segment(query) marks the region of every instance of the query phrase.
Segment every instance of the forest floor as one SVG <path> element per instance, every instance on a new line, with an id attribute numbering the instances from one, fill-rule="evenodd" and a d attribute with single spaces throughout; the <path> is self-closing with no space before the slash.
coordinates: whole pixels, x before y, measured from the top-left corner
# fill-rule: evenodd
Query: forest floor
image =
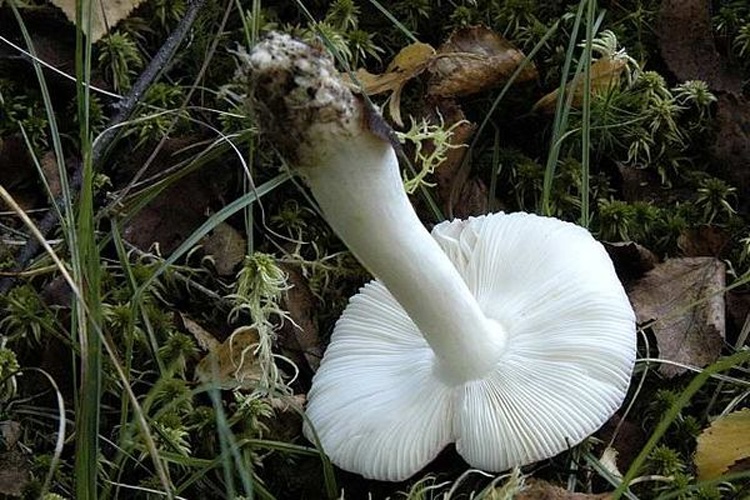
<path id="1" fill-rule="evenodd" d="M 374 1 L 146 0 L 93 5 L 90 25 L 70 1 L 0 1 L 0 498 L 556 498 L 746 498 L 750 497 L 750 6 L 745 0 Z M 336 467 L 302 435 L 303 407 L 335 322 L 357 290 L 371 278 L 330 229 L 310 193 L 260 132 L 247 101 L 246 51 L 271 31 L 283 31 L 327 50 L 379 108 L 401 143 L 404 184 L 424 225 L 500 211 L 538 213 L 583 225 L 606 247 L 638 320 L 638 356 L 628 395 L 620 410 L 594 436 L 552 458 L 498 475 L 471 469 L 451 445 L 418 475 L 401 483 L 370 481 Z"/>

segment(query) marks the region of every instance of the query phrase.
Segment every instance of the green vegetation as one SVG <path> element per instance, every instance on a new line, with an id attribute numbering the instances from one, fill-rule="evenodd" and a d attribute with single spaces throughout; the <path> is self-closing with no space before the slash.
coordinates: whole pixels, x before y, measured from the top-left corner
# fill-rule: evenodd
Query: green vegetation
<path id="1" fill-rule="evenodd" d="M 414 165 L 404 164 L 405 181 L 428 225 L 448 216 L 436 202 L 435 173 L 451 151 L 466 150 L 465 171 L 483 184 L 485 207 L 540 212 L 585 225 L 601 240 L 634 240 L 663 258 L 683 255 L 678 241 L 689 231 L 711 226 L 727 236 L 719 257 L 729 265 L 728 288 L 747 290 L 750 220 L 738 179 L 713 156 L 718 96 L 703 80 L 675 81 L 658 54 L 657 16 L 660 2 L 645 0 L 607 2 L 609 11 L 592 1 L 478 0 L 205 1 L 186 39 L 143 95 L 130 118 L 111 130 L 106 126 L 151 59 L 189 10 L 191 1 L 148 0 L 94 45 L 70 23 L 50 34 L 45 47 L 34 11 L 53 9 L 42 2 L 4 2 L 0 14 L 13 30 L 32 57 L 0 59 L 0 278 L 16 278 L 0 296 L 0 421 L 20 422 L 25 471 L 24 498 L 338 498 L 373 493 L 373 498 L 510 498 L 530 476 L 578 491 L 618 491 L 630 498 L 740 498 L 750 490 L 747 471 L 716 481 L 698 482 L 693 461 L 696 437 L 717 414 L 747 405 L 747 330 L 741 331 L 718 362 L 700 373 L 665 380 L 652 361 L 639 362 L 627 407 L 646 439 L 632 466 L 618 477 L 599 460 L 607 443 L 594 438 L 543 465 L 495 477 L 468 470 L 457 462 L 401 485 L 372 484 L 340 474 L 302 433 L 302 402 L 294 397 L 308 391 L 316 357 L 320 348 L 349 298 L 369 277 L 329 229 L 314 203 L 258 132 L 244 102 L 243 50 L 272 29 L 284 31 L 331 50 L 343 70 L 381 73 L 401 49 L 417 40 L 438 47 L 454 29 L 481 23 L 495 30 L 531 58 L 539 79 L 489 90 L 458 101 L 467 121 L 480 125 L 466 148 L 449 143 L 460 121 L 427 122 L 415 117 L 399 135 Z M 719 53 L 739 72 L 746 96 L 750 79 L 750 6 L 743 0 L 712 1 L 712 23 Z M 258 340 L 244 344 L 229 371 L 205 360 L 223 342 L 251 329 Z M 421 116 L 427 77 L 407 83 L 400 102 L 403 117 Z M 593 63 L 605 59 L 622 61 L 623 69 L 609 86 L 590 93 Z M 221 256 L 208 245 L 225 224 L 240 235 L 240 257 Z M 21 247 L 36 239 L 46 242 L 20 273 L 13 270 Z M 548 112 L 533 110 L 538 98 L 557 89 L 559 94 Z M 582 99 L 563 89 L 574 75 L 584 75 Z M 47 212 L 57 216 L 53 230 L 43 237 L 35 230 Z M 54 56 L 65 78 L 39 64 Z M 213 377 L 198 377 L 196 367 L 204 361 Z M 115 137 L 102 152 L 97 149 L 111 131 Z M 643 358 L 647 358 L 648 327 L 643 329 Z"/>

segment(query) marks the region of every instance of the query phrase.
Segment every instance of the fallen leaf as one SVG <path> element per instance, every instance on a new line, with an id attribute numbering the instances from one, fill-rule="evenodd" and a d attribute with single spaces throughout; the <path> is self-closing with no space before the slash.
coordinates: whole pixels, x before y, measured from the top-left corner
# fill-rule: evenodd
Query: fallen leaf
<path id="1" fill-rule="evenodd" d="M 218 274 L 222 276 L 227 276 L 232 275 L 235 268 L 243 261 L 246 254 L 246 240 L 242 234 L 227 223 L 219 223 L 211 233 L 202 240 L 203 248 L 205 252 L 213 257 L 213 264 Z"/>
<path id="2" fill-rule="evenodd" d="M 40 194 L 36 186 L 36 182 L 38 178 L 30 155 L 23 139 L 20 135 L 10 135 L 0 139 L 0 166 L 0 184 L 11 193 L 19 205 L 26 210 L 36 208 L 40 203 Z M 7 209 L 5 202 L 0 200 L 0 209 Z"/>
<path id="3" fill-rule="evenodd" d="M 484 26 L 463 27 L 453 32 L 446 43 L 440 46 L 429 69 L 431 76 L 428 89 L 429 95 L 445 98 L 475 94 L 495 87 L 508 80 L 526 57 L 521 51 L 499 34 Z M 533 64 L 529 62 L 516 79 L 519 83 L 537 78 L 537 72 Z"/>
<path id="4" fill-rule="evenodd" d="M 722 165 L 731 182 L 738 190 L 739 211 L 744 212 L 750 211 L 750 198 L 747 194 L 750 190 L 750 164 L 747 160 L 750 156 L 750 102 L 745 96 L 723 93 L 718 96 L 716 115 L 713 126 L 715 127 L 715 141 L 711 148 L 711 152 L 716 158 L 718 164 Z"/>
<path id="5" fill-rule="evenodd" d="M 428 94 L 434 97 L 445 98 L 472 94 L 489 89 L 508 79 L 525 57 L 521 52 L 501 36 L 485 27 L 479 26 L 456 30 L 438 52 L 429 44 L 416 42 L 402 49 L 394 58 L 383 74 L 373 74 L 364 69 L 356 70 L 354 81 L 365 95 L 375 95 L 391 91 L 388 107 L 391 118 L 399 127 L 404 126 L 400 109 L 401 94 L 405 84 L 427 70 L 431 73 Z M 519 76 L 519 82 L 535 78 L 537 74 L 533 65 L 529 64 Z"/>
<path id="6" fill-rule="evenodd" d="M 487 194 L 482 183 L 469 181 L 470 165 L 464 165 L 463 160 L 468 151 L 468 147 L 459 147 L 469 143 L 476 129 L 476 125 L 468 121 L 459 105 L 449 99 L 439 99 L 434 106 L 430 106 L 426 118 L 430 123 L 437 124 L 443 123 L 444 128 L 453 130 L 450 140 L 451 147 L 446 151 L 445 159 L 434 172 L 437 196 L 442 209 L 450 217 L 466 218 L 470 215 L 478 215 L 486 212 Z M 425 152 L 429 155 L 433 147 L 428 141 L 423 147 Z"/>
<path id="7" fill-rule="evenodd" d="M 731 345 L 736 345 L 746 322 L 750 320 L 750 293 L 733 290 L 727 293 L 725 298 L 727 315 L 727 330 L 726 341 Z M 746 338 L 744 344 L 750 346 L 750 338 Z"/>
<path id="8" fill-rule="evenodd" d="M 213 382 L 224 388 L 250 388 L 260 379 L 261 370 L 254 353 L 259 341 L 258 331 L 250 327 L 241 327 L 234 331 L 226 340 L 211 351 L 197 364 L 195 371 L 196 377 L 203 382 Z"/>
<path id="9" fill-rule="evenodd" d="M 615 463 L 617 470 L 623 471 L 627 471 L 646 443 L 647 437 L 640 425 L 627 420 L 623 420 L 619 415 L 615 414 L 597 433 L 597 437 L 603 441 L 608 442 L 612 441 L 612 448 L 617 451 Z"/>
<path id="10" fill-rule="evenodd" d="M 730 468 L 738 462 L 750 458 L 750 409 L 746 408 L 729 414 L 717 419 L 698 436 L 695 458 L 695 463 L 698 470 L 698 480 L 704 480 L 715 479 L 728 472 Z"/>
<path id="11" fill-rule="evenodd" d="M 591 91 L 592 95 L 605 92 L 619 83 L 622 76 L 627 67 L 627 63 L 626 59 L 604 57 L 595 61 L 592 65 L 590 70 L 591 78 Z M 572 107 L 580 107 L 582 103 L 583 97 L 584 84 L 583 73 L 579 73 L 566 86 L 566 92 L 574 91 L 572 103 Z M 552 113 L 555 111 L 556 103 L 558 97 L 559 89 L 555 89 L 554 91 L 546 95 L 534 104 L 531 112 Z"/>
<path id="12" fill-rule="evenodd" d="M 629 282 L 641 277 L 647 272 L 653 269 L 659 261 L 658 257 L 649 250 L 641 245 L 631 241 L 625 242 L 602 242 L 605 248 L 613 262 L 617 274 L 620 280 L 624 282 Z"/>
<path id="13" fill-rule="evenodd" d="M 628 294 L 634 308 L 638 323 L 643 324 L 656 320 L 651 327 L 656 338 L 660 358 L 679 363 L 702 367 L 714 362 L 720 354 L 725 333 L 725 310 L 724 306 L 725 264 L 718 259 L 706 257 L 670 259 L 658 265 L 629 287 Z M 668 364 L 660 364 L 659 371 L 664 375 L 670 377 L 686 372 L 684 368 Z"/>
<path id="14" fill-rule="evenodd" d="M 386 92 L 391 92 L 389 104 L 389 112 L 396 125 L 403 126 L 400 110 L 401 91 L 407 82 L 421 74 L 434 58 L 435 52 L 434 48 L 428 44 L 416 42 L 404 48 L 396 55 L 383 74 L 372 74 L 361 68 L 355 73 L 356 81 L 360 85 L 363 92 L 368 95 L 375 95 Z"/>
<path id="15" fill-rule="evenodd" d="M 5 497 L 5 496 L 20 497 L 31 480 L 29 457 L 24 454 L 18 443 L 20 439 L 22 431 L 21 426 L 18 422 L 10 421 L 2 421 L 0 424 L 0 496 Z"/>
<path id="16" fill-rule="evenodd" d="M 686 257 L 719 257 L 730 241 L 730 235 L 723 229 L 715 226 L 707 225 L 702 225 L 697 227 L 686 230 L 680 234 L 677 242 L 678 246 L 682 251 Z"/>
<path id="17" fill-rule="evenodd" d="M 306 281 L 297 267 L 289 265 L 282 265 L 283 269 L 287 274 L 290 287 L 285 294 L 283 307 L 289 314 L 292 321 L 285 321 L 279 330 L 279 336 L 281 347 L 290 358 L 301 368 L 301 363 L 306 363 L 310 368 L 311 372 L 317 371 L 323 352 L 317 326 L 313 318 L 316 301 Z"/>
<path id="18" fill-rule="evenodd" d="M 55 153 L 51 151 L 44 154 L 40 162 L 42 171 L 49 187 L 50 192 L 54 198 L 58 198 L 62 193 L 62 186 L 59 174 L 59 171 L 56 158 Z"/>
<path id="19" fill-rule="evenodd" d="M 743 81 L 736 71 L 730 71 L 731 66 L 723 62 L 714 42 L 714 29 L 711 18 L 711 2 L 704 0 L 662 0 L 658 23 L 659 45 L 664 62 L 680 81 L 699 79 L 705 81 L 712 90 L 725 91 L 740 95 Z"/>
<path id="20" fill-rule="evenodd" d="M 157 243 L 162 254 L 169 254 L 207 220 L 206 214 L 212 212 L 214 206 L 218 206 L 223 195 L 228 191 L 231 177 L 231 169 L 225 169 L 221 172 L 209 169 L 201 169 L 185 176 L 172 183 L 144 208 L 137 211 L 125 226 L 124 235 L 126 240 L 142 250 L 148 251 Z M 153 164 L 155 169 L 167 169 L 181 156 L 174 156 L 165 151 L 163 155 L 158 155 Z M 176 140 L 168 141 L 170 149 L 185 142 Z M 141 159 L 135 155 L 128 161 L 137 162 Z"/>
<path id="21" fill-rule="evenodd" d="M 102 0 L 91 3 L 91 11 L 93 14 L 91 21 L 91 31 L 90 38 L 92 43 L 97 41 L 120 21 L 128 17 L 133 10 L 145 0 Z M 61 9 L 72 23 L 76 24 L 76 0 L 50 0 L 52 4 Z M 88 12 L 84 12 L 81 29 L 86 33 L 87 28 L 89 24 L 88 17 Z"/>
<path id="22" fill-rule="evenodd" d="M 186 315 L 180 312 L 179 317 L 186 330 L 194 337 L 198 345 L 202 350 L 210 352 L 217 350 L 221 344 L 214 336 L 195 321 L 190 318 Z"/>
<path id="23" fill-rule="evenodd" d="M 271 397 L 267 399 L 275 414 L 265 422 L 268 428 L 267 439 L 282 442 L 293 442 L 299 437 L 300 429 L 302 425 L 302 416 L 306 398 L 305 394 L 296 394 L 296 395 L 276 397 Z"/>
<path id="24" fill-rule="evenodd" d="M 623 200 L 629 203 L 640 201 L 652 202 L 664 196 L 664 190 L 658 173 L 652 168 L 644 168 L 637 166 L 620 162 L 617 162 L 616 165 L 621 178 L 621 187 Z"/>
<path id="25" fill-rule="evenodd" d="M 622 479 L 623 475 L 621 471 L 617 468 L 618 451 L 613 447 L 609 446 L 603 452 L 599 460 L 600 465 L 610 474 L 614 477 Z"/>

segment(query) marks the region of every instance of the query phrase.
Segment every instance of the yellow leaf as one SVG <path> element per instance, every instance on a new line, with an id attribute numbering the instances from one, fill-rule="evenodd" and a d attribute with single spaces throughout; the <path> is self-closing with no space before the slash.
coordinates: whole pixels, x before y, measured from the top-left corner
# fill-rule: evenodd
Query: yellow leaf
<path id="1" fill-rule="evenodd" d="M 90 37 L 92 44 L 98 40 L 121 20 L 127 18 L 134 9 L 145 0 L 91 0 L 91 11 L 93 14 L 91 21 L 91 32 Z M 61 9 L 69 20 L 74 23 L 76 22 L 76 0 L 50 0 L 52 4 Z M 87 12 L 85 11 L 81 29 L 85 32 L 88 25 Z"/>
<path id="2" fill-rule="evenodd" d="M 198 379 L 204 382 L 214 382 L 225 388 L 250 387 L 260 378 L 261 370 L 255 355 L 255 350 L 258 346 L 259 338 L 257 331 L 253 328 L 247 327 L 241 327 L 236 330 L 228 337 L 226 341 L 211 350 L 196 366 L 195 373 Z"/>
<path id="3" fill-rule="evenodd" d="M 698 468 L 698 480 L 710 480 L 719 477 L 727 472 L 732 465 L 739 461 L 750 457 L 750 409 L 744 409 L 719 418 L 703 431 L 697 439 L 697 448 L 695 458 L 695 463 Z"/>
<path id="4" fill-rule="evenodd" d="M 355 78 L 361 86 L 364 93 L 368 95 L 374 95 L 386 92 L 392 92 L 389 108 L 391 116 L 396 124 L 403 127 L 403 122 L 400 115 L 400 97 L 403 86 L 410 80 L 421 74 L 432 61 L 435 55 L 435 49 L 428 44 L 417 42 L 402 49 L 394 58 L 387 68 L 386 72 L 378 75 L 370 73 L 363 69 L 358 70 L 355 74 Z"/>
<path id="5" fill-rule="evenodd" d="M 627 66 L 627 61 L 624 59 L 601 58 L 593 63 L 591 67 L 591 91 L 592 95 L 605 92 L 615 85 L 619 83 L 622 75 Z M 555 107 L 558 96 L 559 89 L 556 90 L 544 96 L 534 105 L 532 110 L 537 112 L 548 113 L 554 112 Z M 574 93 L 572 104 L 574 107 L 578 107 L 582 104 L 584 87 L 583 74 L 579 74 L 570 82 L 566 85 L 566 89 L 569 93 L 572 88 Z"/>

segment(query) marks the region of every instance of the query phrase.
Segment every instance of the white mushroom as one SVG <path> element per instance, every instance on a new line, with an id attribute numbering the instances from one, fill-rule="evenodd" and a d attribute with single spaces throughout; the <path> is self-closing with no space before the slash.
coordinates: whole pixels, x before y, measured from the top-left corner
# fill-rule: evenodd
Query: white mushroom
<path id="1" fill-rule="evenodd" d="M 373 132 L 371 112 L 342 83 L 330 59 L 320 51 L 278 33 L 255 47 L 249 56 L 253 102 L 264 130 L 306 181 L 332 227 L 360 261 L 377 278 L 356 294 L 338 321 L 308 397 L 307 415 L 325 451 L 336 465 L 369 478 L 394 481 L 408 478 L 429 463 L 450 442 L 471 466 L 497 472 L 550 457 L 582 441 L 602 425 L 619 407 L 627 390 L 635 356 L 635 321 L 633 311 L 604 249 L 585 229 L 559 220 L 522 213 L 490 215 L 438 224 L 430 235 L 418 219 L 404 191 L 395 152 L 385 135 Z"/>

